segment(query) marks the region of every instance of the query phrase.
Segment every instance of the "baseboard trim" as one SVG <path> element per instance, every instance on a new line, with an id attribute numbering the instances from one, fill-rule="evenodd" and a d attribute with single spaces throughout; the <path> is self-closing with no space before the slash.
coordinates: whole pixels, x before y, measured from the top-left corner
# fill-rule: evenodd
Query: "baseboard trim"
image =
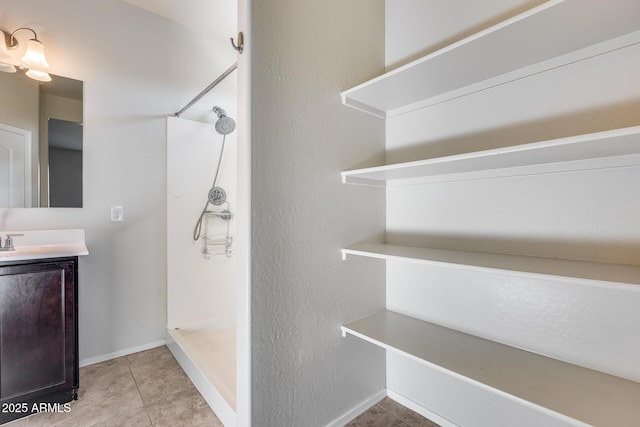
<path id="1" fill-rule="evenodd" d="M 342 427 L 369 409 L 385 397 L 388 395 L 386 389 L 383 389 L 359 404 L 335 420 L 325 426 L 326 427 Z"/>
<path id="2" fill-rule="evenodd" d="M 459 427 L 458 425 L 453 423 L 447 419 L 410 400 L 398 393 L 392 390 L 387 389 L 386 392 L 388 397 L 406 407 L 438 424 L 442 427 Z"/>
<path id="3" fill-rule="evenodd" d="M 138 346 L 122 350 L 93 357 L 82 359 L 79 362 L 79 366 L 82 367 L 95 364 L 120 357 L 139 352 L 151 349 L 162 346 L 166 344 L 166 340 L 161 340 Z"/>

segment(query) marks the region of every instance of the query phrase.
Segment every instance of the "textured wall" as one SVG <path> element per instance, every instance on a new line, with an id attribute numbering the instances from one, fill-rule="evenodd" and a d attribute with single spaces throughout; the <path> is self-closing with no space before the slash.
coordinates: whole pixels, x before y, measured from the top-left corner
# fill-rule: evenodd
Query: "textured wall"
<path id="1" fill-rule="evenodd" d="M 341 185 L 339 171 L 357 166 L 383 163 L 384 122 L 341 106 L 339 92 L 382 72 L 384 59 L 383 6 L 381 1 L 354 1 L 302 2 L 291 0 L 276 0 L 268 2 L 254 2 L 252 14 L 252 106 L 252 371 L 253 424 L 261 426 L 319 426 L 327 424 L 384 387 L 384 354 L 357 340 L 340 338 L 340 323 L 361 317 L 384 307 L 384 265 L 373 266 L 360 260 L 344 262 L 340 260 L 340 247 L 364 240 L 382 238 L 384 223 L 384 193 L 381 189 L 354 188 Z"/>

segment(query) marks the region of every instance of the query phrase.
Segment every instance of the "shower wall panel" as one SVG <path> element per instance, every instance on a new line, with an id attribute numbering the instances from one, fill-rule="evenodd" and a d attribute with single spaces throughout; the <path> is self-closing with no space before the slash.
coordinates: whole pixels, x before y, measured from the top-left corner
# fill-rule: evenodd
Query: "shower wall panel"
<path id="1" fill-rule="evenodd" d="M 207 200 L 208 192 L 212 185 L 222 145 L 222 136 L 215 132 L 213 125 L 174 117 L 167 117 L 167 308 L 168 328 L 188 327 L 192 328 L 229 326 L 235 322 L 235 282 L 236 270 L 234 257 L 216 256 L 206 260 L 202 253 L 203 243 L 201 239 L 193 241 L 194 228 Z M 230 211 L 234 213 L 236 189 L 236 146 L 235 133 L 227 137 L 217 184 L 225 189 Z M 228 206 L 216 207 L 209 205 L 208 209 L 219 211 Z M 234 235 L 234 220 L 231 224 L 231 235 Z"/>

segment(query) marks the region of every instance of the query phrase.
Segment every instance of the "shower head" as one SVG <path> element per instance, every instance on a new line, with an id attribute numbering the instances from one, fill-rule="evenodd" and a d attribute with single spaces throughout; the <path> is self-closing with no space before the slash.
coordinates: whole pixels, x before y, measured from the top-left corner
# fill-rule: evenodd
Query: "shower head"
<path id="1" fill-rule="evenodd" d="M 234 131 L 236 127 L 236 124 L 233 118 L 227 116 L 225 111 L 216 105 L 214 108 L 213 106 L 213 112 L 219 117 L 215 124 L 215 128 L 218 133 L 222 135 L 227 135 Z"/>

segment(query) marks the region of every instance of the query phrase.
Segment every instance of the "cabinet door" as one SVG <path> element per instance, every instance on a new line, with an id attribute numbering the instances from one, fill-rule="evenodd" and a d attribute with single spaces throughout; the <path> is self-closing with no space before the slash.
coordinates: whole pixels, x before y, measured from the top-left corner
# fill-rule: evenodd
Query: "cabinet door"
<path id="1" fill-rule="evenodd" d="M 72 388 L 77 381 L 74 369 L 75 339 L 74 296 L 74 261 L 64 261 L 4 267 L 0 267 L 0 400 L 5 401 L 18 397 L 22 400 L 68 388 Z"/>

